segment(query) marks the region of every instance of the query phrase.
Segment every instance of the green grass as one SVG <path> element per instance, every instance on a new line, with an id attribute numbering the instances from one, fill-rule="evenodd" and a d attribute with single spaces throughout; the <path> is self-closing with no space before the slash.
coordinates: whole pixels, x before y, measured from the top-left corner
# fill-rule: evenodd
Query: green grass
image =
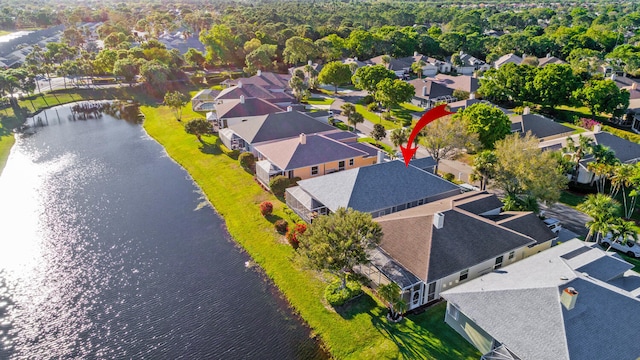
<path id="1" fill-rule="evenodd" d="M 310 98 L 306 100 L 306 104 L 307 103 L 311 105 L 330 105 L 336 100 L 332 98 L 319 98 L 315 97 L 317 98 Z"/>
<path id="2" fill-rule="evenodd" d="M 361 142 L 365 142 L 373 145 L 379 148 L 380 148 L 389 154 L 393 154 L 395 153 L 394 149 L 390 146 L 381 142 L 376 142 L 374 138 L 368 137 L 364 137 L 366 138 L 360 138 L 356 141 Z"/>
<path id="3" fill-rule="evenodd" d="M 557 113 L 555 117 L 558 121 L 563 122 L 568 122 L 572 123 L 573 118 L 590 118 L 592 117 L 591 113 L 589 109 L 585 107 L 571 107 L 563 105 L 557 107 L 554 112 Z M 600 122 L 606 121 L 607 117 L 599 115 L 594 119 Z"/>
<path id="4" fill-rule="evenodd" d="M 357 112 L 362 114 L 364 118 L 375 124 L 378 123 L 382 124 L 387 130 L 392 130 L 401 127 L 399 124 L 382 118 L 381 119 L 380 115 L 374 113 L 370 111 L 364 106 L 359 104 L 355 104 L 356 110 Z"/>
<path id="5" fill-rule="evenodd" d="M 585 196 L 583 195 L 567 191 L 562 191 L 560 195 L 560 197 L 559 201 L 564 204 L 575 208 L 576 207 L 585 200 Z"/>
<path id="6" fill-rule="evenodd" d="M 258 185 L 250 174 L 243 170 L 236 159 L 232 158 L 216 136 L 204 136 L 201 144 L 194 136 L 186 134 L 183 127 L 184 122 L 203 115 L 192 111 L 189 103 L 183 110 L 183 122 L 178 122 L 170 108 L 158 104 L 162 101 L 147 95 L 139 89 L 123 87 L 115 89 L 81 90 L 48 94 L 44 98 L 23 102 L 21 106 L 34 110 L 71 101 L 97 99 L 133 99 L 142 103 L 141 110 L 146 116 L 144 127 L 149 134 L 164 146 L 170 156 L 187 170 L 202 189 L 216 209 L 224 218 L 229 232 L 280 289 L 293 307 L 311 327 L 334 358 L 345 359 L 373 358 L 378 359 L 416 358 L 433 359 L 477 359 L 480 355 L 475 349 L 443 322 L 445 306 L 441 305 L 416 316 L 410 316 L 399 324 L 390 324 L 385 320 L 386 308 L 365 289 L 366 294 L 337 311 L 323 305 L 322 298 L 327 282 L 316 273 L 300 269 L 295 260 L 295 251 L 288 245 L 282 243 L 282 236 L 275 231 L 273 223 L 282 218 L 292 223 L 296 221 L 285 210 L 285 205 Z M 5 161 L 13 139 L 10 130 L 25 121 L 8 109 L 0 111 L 0 160 Z M 267 219 L 261 216 L 258 204 L 269 199 L 274 205 L 274 214 Z"/>
<path id="7" fill-rule="evenodd" d="M 199 143 L 195 137 L 185 133 L 182 124 L 174 120 L 168 108 L 155 105 L 141 107 L 146 117 L 144 126 L 148 133 L 163 145 L 169 154 L 191 174 L 220 214 L 224 217 L 230 234 L 252 257 L 281 290 L 292 306 L 309 324 L 335 358 L 346 359 L 374 358 L 379 359 L 393 359 L 401 357 L 436 359 L 475 359 L 480 355 L 466 341 L 443 323 L 443 310 L 427 318 L 418 317 L 415 322 L 410 318 L 399 324 L 388 324 L 385 319 L 386 309 L 370 295 L 364 296 L 337 312 L 325 307 L 321 300 L 327 283 L 313 273 L 299 269 L 293 260 L 295 252 L 291 247 L 280 242 L 281 236 L 276 233 L 271 222 L 260 215 L 258 204 L 266 199 L 272 201 L 275 207 L 272 221 L 282 218 L 288 219 L 282 203 L 258 186 L 252 175 L 242 170 L 237 161 L 225 155 L 218 138 L 214 136 L 203 137 L 203 143 Z"/>
<path id="8" fill-rule="evenodd" d="M 0 36 L 2 36 L 7 35 L 12 33 L 9 31 L 4 30 L 0 30 Z"/>

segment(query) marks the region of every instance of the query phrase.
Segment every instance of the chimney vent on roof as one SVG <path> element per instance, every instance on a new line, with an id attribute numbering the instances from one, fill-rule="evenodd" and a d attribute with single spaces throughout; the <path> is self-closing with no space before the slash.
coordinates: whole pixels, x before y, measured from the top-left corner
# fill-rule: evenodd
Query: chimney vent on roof
<path id="1" fill-rule="evenodd" d="M 572 310 L 575 306 L 577 299 L 579 293 L 572 287 L 566 287 L 562 292 L 560 300 L 567 310 Z"/>
<path id="2" fill-rule="evenodd" d="M 469 99 L 472 100 L 476 98 L 476 96 L 475 92 L 471 92 L 469 95 Z"/>
<path id="3" fill-rule="evenodd" d="M 383 151 L 379 150 L 377 152 L 377 163 L 379 164 L 383 162 L 384 160 L 384 155 Z"/>
<path id="4" fill-rule="evenodd" d="M 444 214 L 440 212 L 438 212 L 433 215 L 433 224 L 436 228 L 437 229 L 442 229 L 444 225 Z"/>
<path id="5" fill-rule="evenodd" d="M 240 103 L 243 104 L 245 103 L 245 99 L 244 95 L 240 95 Z"/>
<path id="6" fill-rule="evenodd" d="M 414 51 L 413 57 L 414 56 L 418 56 L 419 55 L 417 51 Z"/>
<path id="7" fill-rule="evenodd" d="M 240 81 L 238 81 L 237 86 L 238 88 L 242 88 L 242 82 Z"/>
<path id="8" fill-rule="evenodd" d="M 291 112 L 293 110 L 292 106 L 287 106 L 286 110 L 287 112 Z"/>
<path id="9" fill-rule="evenodd" d="M 427 96 L 427 88 L 428 87 L 424 86 L 422 88 L 422 96 Z"/>
<path id="10" fill-rule="evenodd" d="M 597 124 L 599 125 L 595 125 L 593 129 L 593 132 L 596 133 L 600 133 L 602 129 L 601 125 Z"/>
<path id="11" fill-rule="evenodd" d="M 306 134 L 302 133 L 299 136 L 300 140 L 300 144 L 305 145 L 306 143 Z"/>
<path id="12" fill-rule="evenodd" d="M 313 65 L 312 60 L 308 60 L 308 65 L 311 66 Z"/>
<path id="13" fill-rule="evenodd" d="M 523 115 L 529 115 L 530 113 L 530 109 L 527 105 L 527 107 L 524 107 L 523 111 Z"/>
<path id="14" fill-rule="evenodd" d="M 631 90 L 637 90 L 637 88 L 638 84 L 635 82 L 633 82 L 631 86 Z"/>
<path id="15" fill-rule="evenodd" d="M 259 70 L 261 69 L 257 70 L 257 74 L 255 75 L 260 76 L 262 75 L 262 74 L 261 70 Z"/>

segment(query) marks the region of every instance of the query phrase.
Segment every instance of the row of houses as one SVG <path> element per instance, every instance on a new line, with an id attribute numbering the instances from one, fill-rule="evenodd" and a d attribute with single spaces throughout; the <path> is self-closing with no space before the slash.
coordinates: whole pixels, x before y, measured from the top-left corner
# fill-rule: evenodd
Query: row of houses
<path id="1" fill-rule="evenodd" d="M 215 113 L 208 116 L 216 125 L 222 141 L 228 148 L 252 152 L 259 160 L 256 164 L 256 178 L 265 186 L 275 174 L 299 179 L 297 185 L 286 190 L 285 199 L 288 207 L 309 223 L 342 207 L 369 213 L 382 227 L 384 235 L 380 245 L 369 253 L 371 262 L 356 269 L 377 285 L 393 282 L 399 285 L 410 310 L 445 300 L 449 301 L 445 321 L 481 351 L 486 359 L 545 359 L 584 358 L 583 341 L 577 337 L 581 327 L 563 319 L 574 319 L 579 324 L 613 323 L 600 311 L 591 311 L 596 302 L 622 304 L 626 311 L 638 307 L 640 276 L 629 270 L 631 266 L 619 258 L 574 239 L 553 248 L 558 238 L 533 212 L 502 212 L 502 203 L 495 195 L 478 191 L 465 192 L 458 186 L 433 174 L 434 161 L 430 158 L 413 160 L 407 168 L 400 160 L 387 160 L 373 147 L 358 142 L 354 133 L 340 131 L 310 113 L 306 113 L 286 96 L 286 80 L 274 87 L 273 75 L 259 73 L 252 78 L 240 79 L 227 83 L 228 88 L 211 96 Z M 521 133 L 532 132 L 541 139 L 541 147 L 552 150 L 562 145 L 574 130 L 544 117 L 525 111 L 524 115 L 510 116 L 513 132 Z M 595 142 L 611 147 L 623 161 L 638 161 L 631 154 L 640 154 L 640 146 L 603 132 L 595 131 L 582 136 L 592 136 Z M 639 354 L 634 344 L 621 351 L 608 352 L 600 348 L 596 358 L 615 358 L 611 354 Z M 501 285 L 506 277 L 508 284 L 527 283 L 521 288 Z M 623 321 L 621 308 L 616 308 L 614 319 Z M 534 270 L 535 276 L 528 275 L 526 269 Z M 440 77 L 438 81 L 446 83 L 447 77 Z M 555 266 L 544 267 L 547 262 Z"/>

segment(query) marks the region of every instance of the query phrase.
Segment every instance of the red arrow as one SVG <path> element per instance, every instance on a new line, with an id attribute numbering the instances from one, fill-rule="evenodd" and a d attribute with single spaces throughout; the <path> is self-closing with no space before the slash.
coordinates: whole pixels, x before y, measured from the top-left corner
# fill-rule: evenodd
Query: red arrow
<path id="1" fill-rule="evenodd" d="M 415 126 L 410 135 L 407 143 L 407 147 L 400 146 L 402 152 L 406 167 L 408 167 L 410 161 L 413 157 L 417 151 L 417 147 L 411 149 L 411 145 L 422 128 L 423 128 L 431 122 L 437 119 L 448 115 L 453 114 L 446 109 L 446 104 L 443 104 L 431 109 L 423 114 L 422 116 Z"/>

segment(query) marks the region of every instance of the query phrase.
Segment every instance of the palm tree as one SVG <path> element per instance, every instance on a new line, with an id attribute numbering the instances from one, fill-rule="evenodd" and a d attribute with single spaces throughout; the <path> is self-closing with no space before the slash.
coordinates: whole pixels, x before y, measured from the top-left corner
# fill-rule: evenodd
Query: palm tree
<path id="1" fill-rule="evenodd" d="M 422 60 L 420 60 L 411 64 L 411 70 L 420 78 L 421 78 L 423 71 L 423 67 L 427 64 Z"/>
<path id="2" fill-rule="evenodd" d="M 378 289 L 378 295 L 388 304 L 389 308 L 389 315 L 392 320 L 395 321 L 401 320 L 402 314 L 407 311 L 407 306 L 406 302 L 402 299 L 400 287 L 396 283 L 392 283 L 381 285 Z"/>
<path id="3" fill-rule="evenodd" d="M 625 217 L 629 218 L 630 215 L 627 216 L 629 207 L 627 200 L 627 190 L 633 187 L 635 178 L 637 170 L 637 165 L 627 164 L 621 164 L 614 166 L 612 175 L 610 179 L 611 185 L 610 196 L 615 198 L 621 189 L 622 193 L 624 211 Z"/>
<path id="4" fill-rule="evenodd" d="M 362 114 L 354 111 L 350 115 L 347 119 L 347 121 L 349 125 L 353 125 L 354 131 L 353 129 L 354 133 L 357 129 L 356 126 L 358 123 L 362 123 L 364 122 L 364 118 Z"/>
<path id="5" fill-rule="evenodd" d="M 572 175 L 572 181 L 577 182 L 580 162 L 586 154 L 591 153 L 591 149 L 593 145 L 593 139 L 579 134 L 578 143 L 577 145 L 571 136 L 567 138 L 567 144 L 565 148 L 563 148 L 563 152 L 570 155 L 572 160 L 575 164 Z"/>
<path id="6" fill-rule="evenodd" d="M 406 130 L 402 128 L 398 128 L 391 131 L 390 135 L 390 139 L 394 146 L 395 147 L 397 148 L 402 144 L 408 141 L 408 135 Z"/>
<path id="7" fill-rule="evenodd" d="M 589 241 L 594 234 L 597 242 L 599 238 L 599 235 L 603 235 L 609 232 L 618 210 L 619 205 L 618 202 L 611 198 L 610 196 L 599 193 L 597 194 L 589 194 L 583 203 L 579 204 L 577 208 L 591 217 L 593 219 L 588 221 L 585 225 L 589 230 L 588 234 L 585 241 Z"/>
<path id="8" fill-rule="evenodd" d="M 612 245 L 617 242 L 621 244 L 624 244 L 631 239 L 636 242 L 638 241 L 638 233 L 640 230 L 633 221 L 626 221 L 622 219 L 618 218 L 613 223 L 610 229 L 611 235 L 611 242 L 606 250 L 606 252 L 610 250 Z M 603 239 L 603 246 L 606 246 L 607 242 L 606 244 Z"/>
<path id="9" fill-rule="evenodd" d="M 619 160 L 615 157 L 615 152 L 607 147 L 600 144 L 598 144 L 591 147 L 591 152 L 596 160 L 588 164 L 587 169 L 595 174 L 594 175 L 591 181 L 596 183 L 596 187 L 599 193 L 604 193 L 606 182 L 606 180 L 612 176 L 615 165 L 619 164 Z"/>

